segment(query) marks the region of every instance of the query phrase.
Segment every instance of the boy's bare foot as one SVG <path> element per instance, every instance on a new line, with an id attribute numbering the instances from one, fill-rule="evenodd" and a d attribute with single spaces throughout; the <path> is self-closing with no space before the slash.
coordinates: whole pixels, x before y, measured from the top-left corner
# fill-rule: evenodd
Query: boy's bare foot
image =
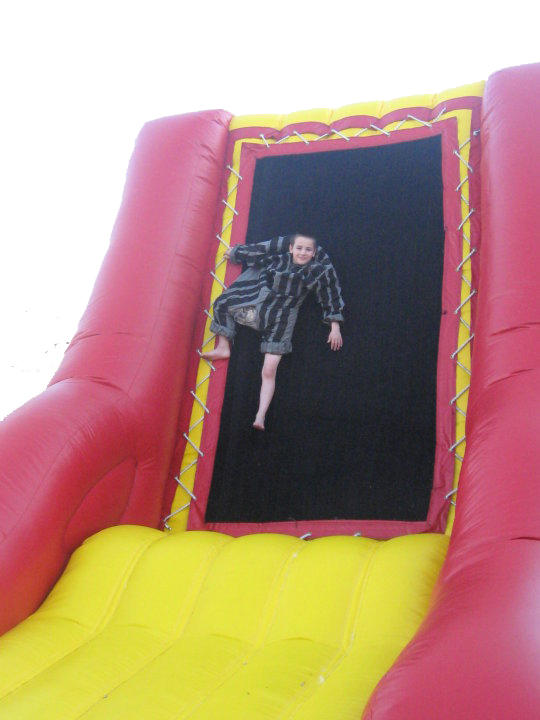
<path id="1" fill-rule="evenodd" d="M 254 422 L 253 423 L 253 427 L 256 429 L 264 431 L 265 430 L 264 421 L 264 417 L 262 420 L 257 417 L 256 417 Z"/>
<path id="2" fill-rule="evenodd" d="M 230 350 L 225 348 L 219 348 L 219 347 L 212 350 L 201 353 L 202 357 L 208 360 L 212 360 L 227 359 L 230 357 Z"/>

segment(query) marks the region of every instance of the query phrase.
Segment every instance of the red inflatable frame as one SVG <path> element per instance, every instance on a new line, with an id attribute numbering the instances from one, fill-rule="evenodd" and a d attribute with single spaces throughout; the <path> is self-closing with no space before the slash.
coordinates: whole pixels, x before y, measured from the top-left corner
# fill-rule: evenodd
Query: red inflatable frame
<path id="1" fill-rule="evenodd" d="M 455 362 L 451 357 L 458 343 L 459 316 L 453 312 L 460 302 L 461 278 L 454 270 L 462 259 L 462 237 L 456 230 L 461 221 L 461 199 L 455 188 L 460 184 L 459 161 L 453 150 L 458 147 L 456 118 L 449 118 L 429 126 L 393 131 L 388 138 L 377 136 L 317 141 L 308 145 L 302 142 L 266 146 L 260 143 L 244 142 L 242 146 L 239 174 L 241 178 L 235 204 L 236 217 L 232 225 L 231 245 L 244 244 L 247 230 L 255 164 L 260 157 L 334 151 L 414 141 L 426 137 L 441 137 L 444 219 L 446 229 L 441 321 L 439 339 L 437 388 L 436 450 L 433 481 L 428 515 L 425 521 L 373 520 L 313 520 L 259 523 L 219 522 L 206 523 L 204 518 L 210 490 L 226 380 L 226 367 L 219 363 L 211 376 L 206 404 L 210 412 L 204 422 L 200 448 L 203 455 L 198 461 L 193 493 L 198 500 L 190 505 L 188 529 L 208 529 L 237 536 L 257 532 L 278 532 L 315 537 L 327 535 L 360 533 L 365 536 L 382 539 L 414 532 L 444 532 L 449 506 L 447 498 L 453 484 L 454 456 L 447 451 L 455 441 L 455 421 L 451 399 L 456 394 Z M 427 123 L 443 110 L 471 109 L 473 127 L 479 126 L 479 98 L 462 98 L 442 104 L 427 113 L 414 109 Z M 366 116 L 345 118 L 338 123 L 340 132 L 349 127 L 368 127 L 377 120 L 383 127 L 402 118 L 404 111 L 400 110 L 378 119 Z M 228 165 L 232 165 L 235 142 L 239 139 L 256 137 L 261 133 L 270 138 L 271 129 L 255 127 L 233 132 L 227 154 Z M 328 127 L 314 123 L 299 123 L 293 127 L 299 134 L 328 132 Z M 479 190 L 479 173 L 473 173 L 469 183 L 470 198 L 477 199 Z M 240 274 L 238 266 L 229 265 L 224 282 L 228 285 Z M 473 138 L 471 144 L 471 161 L 479 171 L 477 139 Z M 471 240 L 477 242 L 479 234 L 474 226 Z M 280 135 L 284 136 L 291 131 L 285 127 Z M 215 261 L 212 257 L 208 271 L 214 267 Z M 220 219 L 215 232 L 222 228 Z M 203 326 L 198 329 L 202 340 Z"/>
<path id="2" fill-rule="evenodd" d="M 163 119 L 144 126 L 131 163 L 123 201 L 111 242 L 86 313 L 58 371 L 47 390 L 8 417 L 0 428 L 0 627 L 3 632 L 35 610 L 59 576 L 72 550 L 93 532 L 117 523 L 139 523 L 157 527 L 170 505 L 181 448 L 176 442 L 187 412 L 179 406 L 194 361 L 187 355 L 201 306 L 201 285 L 215 241 L 213 237 L 225 161 L 230 113 L 216 111 Z M 540 225 L 540 64 L 500 70 L 487 81 L 482 114 L 482 238 L 473 369 L 467 418 L 467 445 L 451 542 L 429 613 L 417 634 L 376 689 L 363 716 L 369 720 L 478 719 L 523 720 L 540 715 L 540 641 L 537 634 L 540 587 L 540 412 L 540 245 L 537 238 Z"/>

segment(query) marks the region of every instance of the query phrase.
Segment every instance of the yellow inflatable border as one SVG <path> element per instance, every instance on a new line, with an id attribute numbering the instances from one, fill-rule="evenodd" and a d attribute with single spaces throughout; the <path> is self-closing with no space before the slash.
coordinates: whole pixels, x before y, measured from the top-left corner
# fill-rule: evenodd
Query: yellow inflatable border
<path id="1" fill-rule="evenodd" d="M 465 424 L 470 376 L 470 300 L 475 291 L 472 287 L 471 267 L 470 224 L 471 208 L 469 204 L 468 178 L 473 169 L 469 165 L 470 140 L 477 128 L 471 128 L 471 110 L 453 110 L 439 115 L 432 123 L 455 116 L 457 123 L 460 166 L 460 184 L 456 190 L 461 194 L 461 206 L 463 241 L 461 272 L 461 299 L 458 344 L 455 355 L 456 362 L 455 431 L 456 443 L 451 449 L 455 455 L 453 497 L 448 497 L 451 504 L 445 533 L 450 535 L 453 524 L 456 493 L 465 446 Z M 295 123 L 320 122 L 329 126 L 343 118 L 362 115 L 382 117 L 396 110 L 418 107 L 432 109 L 448 100 L 470 96 L 482 97 L 485 83 L 479 82 L 432 95 L 415 96 L 388 101 L 353 104 L 336 109 L 317 109 L 297 112 L 286 115 L 246 115 L 233 118 L 229 130 L 254 127 L 269 127 L 280 130 Z M 206 401 L 212 367 L 202 358 L 199 363 L 189 428 L 185 451 L 177 478 L 179 485 L 174 498 L 170 515 L 165 518 L 165 528 L 179 533 L 186 529 L 190 503 L 194 499 L 193 490 L 206 409 Z M 217 250 L 209 307 L 223 291 L 226 265 L 223 255 L 230 241 L 235 212 L 237 188 L 240 181 L 239 168 L 243 143 L 275 144 L 273 140 L 258 136 L 239 139 L 235 142 L 227 185 L 227 196 L 223 201 L 225 206 Z M 355 127 L 329 133 L 324 139 L 329 140 L 357 136 L 360 132 L 363 137 L 385 134 L 394 130 L 420 127 L 425 123 L 409 115 L 405 120 L 368 128 Z M 289 143 L 319 140 L 319 135 L 303 132 L 302 136 L 293 134 L 279 141 Z M 210 330 L 210 314 L 208 309 L 202 347 L 209 345 L 214 338 Z"/>

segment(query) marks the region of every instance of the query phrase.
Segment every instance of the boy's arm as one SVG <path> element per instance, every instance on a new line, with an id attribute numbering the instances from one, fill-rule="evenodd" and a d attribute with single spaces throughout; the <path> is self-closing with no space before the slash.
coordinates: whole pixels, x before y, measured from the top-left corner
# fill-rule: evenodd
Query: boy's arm
<path id="1" fill-rule="evenodd" d="M 323 321 L 329 323 L 331 327 L 327 342 L 333 351 L 339 350 L 343 345 L 340 324 L 343 320 L 342 312 L 344 305 L 338 278 L 334 268 L 330 263 L 317 285 L 317 297 L 323 308 Z"/>
<path id="2" fill-rule="evenodd" d="M 329 343 L 332 350 L 338 350 L 342 347 L 343 343 L 339 322 L 335 321 L 331 321 L 331 330 L 328 337 L 327 343 Z"/>
<path id="3" fill-rule="evenodd" d="M 248 266 L 252 266 L 258 263 L 266 256 L 285 253 L 289 250 L 290 240 L 290 236 L 279 236 L 269 240 L 258 243 L 246 245 L 237 245 L 229 249 L 226 254 L 229 260 L 235 263 L 244 263 Z"/>
<path id="4" fill-rule="evenodd" d="M 335 269 L 330 260 L 327 254 L 323 251 L 317 259 L 323 264 L 324 271 L 318 279 L 316 286 L 316 293 L 317 299 L 321 306 L 323 311 L 323 322 L 331 324 L 345 321 L 342 312 L 345 305 L 342 297 L 340 284 Z"/>

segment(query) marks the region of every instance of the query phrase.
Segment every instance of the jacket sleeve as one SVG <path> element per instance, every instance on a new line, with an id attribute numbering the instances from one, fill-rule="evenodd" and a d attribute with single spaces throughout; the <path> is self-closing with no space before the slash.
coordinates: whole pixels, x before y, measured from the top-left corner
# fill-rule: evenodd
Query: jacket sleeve
<path id="1" fill-rule="evenodd" d="M 246 245 L 237 245 L 231 248 L 229 259 L 235 263 L 244 263 L 248 266 L 264 263 L 265 259 L 277 254 L 283 254 L 289 250 L 290 240 L 290 236 L 280 236 L 258 243 Z"/>
<path id="2" fill-rule="evenodd" d="M 345 305 L 342 296 L 341 289 L 338 277 L 334 267 L 330 260 L 329 256 L 321 249 L 318 255 L 318 260 L 323 266 L 324 270 L 322 274 L 318 277 L 315 290 L 317 299 L 321 306 L 323 311 L 323 321 L 327 323 L 334 321 L 343 322 L 344 318 L 342 312 Z"/>

